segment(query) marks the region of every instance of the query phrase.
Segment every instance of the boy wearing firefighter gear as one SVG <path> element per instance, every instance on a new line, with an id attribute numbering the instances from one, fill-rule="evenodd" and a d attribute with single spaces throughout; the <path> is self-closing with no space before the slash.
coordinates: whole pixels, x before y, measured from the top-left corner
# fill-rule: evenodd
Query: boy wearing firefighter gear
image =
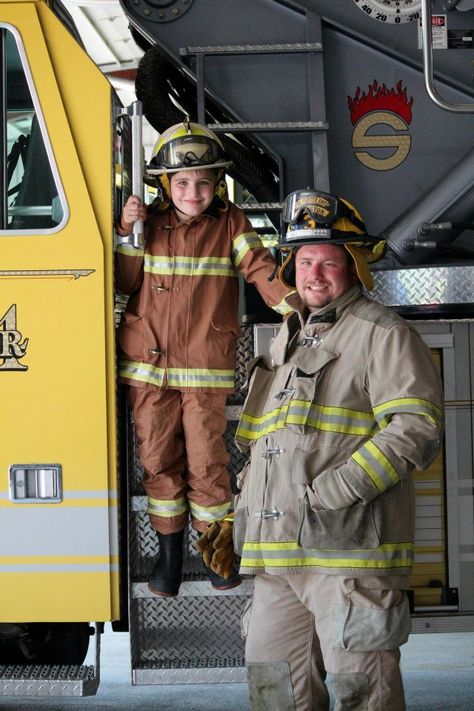
<path id="1" fill-rule="evenodd" d="M 234 546 L 241 559 L 240 573 L 255 575 L 254 599 L 242 622 L 247 629 L 246 659 L 252 708 L 286 711 L 328 711 L 329 703 L 326 675 L 335 700 L 335 710 L 401 711 L 406 707 L 399 665 L 399 648 L 407 639 L 411 624 L 406 594 L 414 548 L 414 500 L 412 470 L 426 468 L 439 450 L 442 428 L 442 398 L 440 381 L 429 351 L 416 331 L 393 311 L 363 295 L 361 287 L 373 288 L 368 262 L 380 257 L 382 244 L 368 236 L 359 214 L 344 200 L 310 189 L 290 194 L 284 204 L 283 219 L 290 224 L 280 246 L 286 256 L 278 275 L 287 285 L 295 285 L 305 307 L 286 319 L 270 350 L 271 359 L 260 358 L 250 366 L 250 387 L 236 435 L 239 446 L 250 453 L 250 460 L 237 479 L 240 492 L 235 503 Z"/>
<path id="2" fill-rule="evenodd" d="M 292 311 L 284 299 L 292 289 L 268 280 L 276 265 L 242 211 L 227 199 L 224 169 L 228 167 L 219 138 L 206 127 L 187 121 L 165 130 L 156 145 L 148 173 L 156 176 L 163 198 L 147 208 L 137 196 L 131 196 L 124 207 L 117 232 L 121 235 L 130 234 L 135 220 L 145 220 L 145 244 L 143 250 L 122 244 L 116 251 L 116 274 L 118 290 L 130 296 L 118 333 L 122 354 L 119 377 L 127 386 L 135 424 L 151 523 L 158 535 L 160 554 L 148 581 L 151 592 L 164 597 L 178 594 L 181 578 L 184 530 L 190 514 L 192 526 L 202 533 L 212 521 L 224 518 L 232 501 L 227 455 L 222 436 L 226 428 L 225 399 L 234 389 L 235 348 L 240 329 L 238 320 L 239 274 L 256 286 L 267 304 L 282 314 Z M 231 588 L 242 582 L 237 572 L 226 579 L 208 570 L 208 576 L 215 589 Z"/>

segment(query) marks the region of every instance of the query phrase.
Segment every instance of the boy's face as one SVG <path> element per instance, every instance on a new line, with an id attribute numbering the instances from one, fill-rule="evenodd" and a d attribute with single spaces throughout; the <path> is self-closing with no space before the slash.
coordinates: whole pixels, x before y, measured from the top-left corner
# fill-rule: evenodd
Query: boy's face
<path id="1" fill-rule="evenodd" d="M 180 219 L 184 221 L 188 221 L 193 217 L 199 215 L 207 209 L 213 200 L 216 181 L 217 177 L 214 171 L 207 169 L 201 169 L 197 170 L 192 170 L 180 171 L 177 173 L 171 174 L 170 179 L 171 198 Z"/>

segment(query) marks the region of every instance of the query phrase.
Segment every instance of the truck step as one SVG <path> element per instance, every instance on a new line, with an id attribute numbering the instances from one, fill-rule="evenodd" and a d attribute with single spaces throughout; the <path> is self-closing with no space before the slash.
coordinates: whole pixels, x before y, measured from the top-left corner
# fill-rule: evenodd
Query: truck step
<path id="1" fill-rule="evenodd" d="M 89 696 L 96 694 L 100 682 L 94 666 L 84 665 L 79 666 L 67 665 L 39 665 L 6 665 L 0 666 L 0 696 Z"/>
<path id="2" fill-rule="evenodd" d="M 178 596 L 169 599 L 174 599 L 188 597 L 205 597 L 228 596 L 245 596 L 250 597 L 253 590 L 253 580 L 249 579 L 244 579 L 240 585 L 229 590 L 218 591 L 214 589 L 208 580 L 202 574 L 201 579 L 187 579 L 185 574 L 185 578 L 181 584 Z M 162 601 L 167 599 L 154 595 L 148 588 L 148 584 L 144 581 L 132 583 L 132 593 L 131 598 L 136 599 L 148 598 L 158 601 Z M 195 574 L 193 577 L 198 578 Z"/>

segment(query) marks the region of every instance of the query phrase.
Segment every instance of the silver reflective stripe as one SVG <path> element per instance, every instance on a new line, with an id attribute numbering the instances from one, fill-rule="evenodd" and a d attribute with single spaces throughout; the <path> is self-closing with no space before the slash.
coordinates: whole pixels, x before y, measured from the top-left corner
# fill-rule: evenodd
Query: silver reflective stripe
<path id="1" fill-rule="evenodd" d="M 165 383 L 171 387 L 192 387 L 234 388 L 235 370 L 207 369 L 197 369 L 160 368 L 149 364 L 126 361 L 122 361 L 119 371 L 120 376 L 126 378 L 150 383 L 159 386 Z"/>
<path id="2" fill-rule="evenodd" d="M 183 497 L 175 500 L 159 500 L 149 497 L 148 500 L 148 507 L 147 512 L 154 515 L 165 517 L 169 517 L 181 515 L 187 512 L 188 508 L 187 502 Z"/>
<path id="3" fill-rule="evenodd" d="M 127 361 L 122 361 L 119 370 L 119 376 L 142 381 L 157 385 L 162 385 L 164 380 L 165 373 L 165 369 Z"/>
<path id="4" fill-rule="evenodd" d="M 375 445 L 372 441 L 368 441 L 352 454 L 351 459 L 358 464 L 380 492 L 384 491 L 400 481 L 400 477 L 387 457 Z"/>
<path id="5" fill-rule="evenodd" d="M 116 518 L 117 512 L 112 513 L 106 499 L 102 505 L 86 505 L 79 503 L 72 505 L 65 505 L 67 494 L 62 504 L 23 505 L 21 513 L 16 505 L 0 507 L 0 558 L 46 556 L 72 556 L 76 555 L 98 557 L 110 557 L 118 554 L 118 539 L 110 535 L 111 528 L 117 530 Z"/>
<path id="6" fill-rule="evenodd" d="M 354 411 L 342 408 L 318 405 L 310 401 L 300 400 L 293 400 L 280 407 L 256 417 L 243 413 L 236 434 L 243 439 L 254 440 L 271 433 L 288 425 L 305 425 L 316 430 L 339 433 L 357 436 L 372 436 L 379 428 L 371 413 Z"/>
<path id="7" fill-rule="evenodd" d="M 384 403 L 373 408 L 374 414 L 377 419 L 381 424 L 386 425 L 391 415 L 397 413 L 411 413 L 420 415 L 426 417 L 439 427 L 441 427 L 443 415 L 440 409 L 434 404 L 429 401 L 417 398 L 412 398 L 408 397 L 395 399 Z"/>
<path id="8" fill-rule="evenodd" d="M 221 504 L 208 507 L 203 507 L 198 505 L 191 501 L 188 502 L 192 516 L 198 520 L 211 522 L 213 521 L 222 519 L 228 512 L 230 505 L 230 501 Z"/>
<path id="9" fill-rule="evenodd" d="M 232 252 L 234 266 L 238 267 L 249 250 L 262 249 L 263 245 L 259 236 L 254 232 L 249 233 L 243 233 L 234 238 L 232 243 L 233 247 Z"/>
<path id="10" fill-rule="evenodd" d="M 171 274 L 191 276 L 214 276 L 237 277 L 232 261 L 229 257 L 197 257 L 175 256 L 171 257 L 161 256 L 154 256 L 146 253 L 144 263 L 144 271 L 155 274 L 164 275 Z"/>
<path id="11" fill-rule="evenodd" d="M 366 568 L 385 568 L 410 566 L 413 561 L 413 545 L 409 543 L 401 543 L 385 544 L 375 549 L 366 550 L 326 550 L 306 549 L 298 546 L 297 542 L 265 543 L 248 543 L 244 543 L 241 564 L 242 568 L 265 567 L 269 568 L 294 567 L 325 567 L 332 568 L 343 567 Z"/>

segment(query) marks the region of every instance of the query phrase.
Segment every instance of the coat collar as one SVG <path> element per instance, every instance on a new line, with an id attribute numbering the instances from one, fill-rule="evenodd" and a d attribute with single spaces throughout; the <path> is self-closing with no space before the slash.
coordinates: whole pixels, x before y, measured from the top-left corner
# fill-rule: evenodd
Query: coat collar
<path id="1" fill-rule="evenodd" d="M 342 295 L 329 304 L 325 306 L 310 312 L 306 309 L 293 312 L 284 322 L 280 331 L 271 348 L 272 361 L 275 366 L 282 365 L 285 361 L 287 354 L 287 350 L 289 345 L 300 331 L 304 330 L 306 334 L 311 333 L 319 327 L 327 328 L 331 328 L 333 324 L 339 320 L 344 313 L 353 303 L 359 299 L 362 293 L 359 285 L 354 285 Z"/>

